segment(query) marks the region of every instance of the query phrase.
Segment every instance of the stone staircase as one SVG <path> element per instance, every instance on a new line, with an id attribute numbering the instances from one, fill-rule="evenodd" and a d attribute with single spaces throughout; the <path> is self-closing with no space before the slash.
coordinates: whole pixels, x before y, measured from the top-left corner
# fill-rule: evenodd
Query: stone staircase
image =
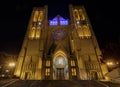
<path id="1" fill-rule="evenodd" d="M 1 87 L 120 87 L 120 84 L 118 84 L 110 82 L 101 81 L 91 80 L 17 80 L 17 81 L 13 83 L 8 85 L 9 84 L 4 84 L 9 86 L 0 86 Z"/>
<path id="2" fill-rule="evenodd" d="M 43 80 L 41 81 L 37 81 L 35 85 L 31 87 L 38 87 L 39 84 L 39 87 L 110 87 L 108 86 L 104 83 L 95 81 L 85 80 Z M 112 87 L 114 87 L 113 85 Z"/>
<path id="3" fill-rule="evenodd" d="M 107 87 L 120 87 L 120 84 L 118 83 L 109 82 L 105 81 L 106 82 L 100 82 L 105 84 L 109 86 Z"/>

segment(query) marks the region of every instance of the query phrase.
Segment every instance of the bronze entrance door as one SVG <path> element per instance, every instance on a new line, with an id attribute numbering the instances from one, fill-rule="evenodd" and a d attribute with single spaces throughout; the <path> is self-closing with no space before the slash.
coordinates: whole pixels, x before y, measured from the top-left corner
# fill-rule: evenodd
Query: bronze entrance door
<path id="1" fill-rule="evenodd" d="M 64 78 L 64 68 L 57 68 L 57 71 L 56 76 L 57 80 L 64 80 L 65 76 Z"/>

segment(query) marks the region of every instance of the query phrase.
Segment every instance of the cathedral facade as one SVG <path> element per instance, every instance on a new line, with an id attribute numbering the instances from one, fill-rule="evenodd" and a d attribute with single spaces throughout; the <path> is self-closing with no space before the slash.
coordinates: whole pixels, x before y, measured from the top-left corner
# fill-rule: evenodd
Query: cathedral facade
<path id="1" fill-rule="evenodd" d="M 47 6 L 41 7 L 35 7 L 32 12 L 29 22 L 28 26 L 20 52 L 18 57 L 17 64 L 14 74 L 18 77 L 23 80 L 27 79 L 30 80 L 70 80 L 74 79 L 83 80 L 93 80 L 91 79 L 98 80 L 103 79 L 107 69 L 103 67 L 101 62 L 102 56 L 100 49 L 91 25 L 89 19 L 83 6 L 75 6 L 69 5 L 69 7 L 70 19 L 65 19 L 59 15 L 58 15 L 54 18 L 52 20 L 48 20 L 48 8 Z"/>

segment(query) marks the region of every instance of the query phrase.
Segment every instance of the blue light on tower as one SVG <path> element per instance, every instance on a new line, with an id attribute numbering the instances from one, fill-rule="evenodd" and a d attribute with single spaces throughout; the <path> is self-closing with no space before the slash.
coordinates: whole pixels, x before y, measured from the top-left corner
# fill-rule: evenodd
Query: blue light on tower
<path id="1" fill-rule="evenodd" d="M 60 22 L 60 25 L 68 25 L 68 20 L 67 20 L 62 17 L 59 18 Z"/>
<path id="2" fill-rule="evenodd" d="M 50 20 L 50 26 L 54 26 L 58 25 L 58 18 L 56 17 L 52 20 Z"/>
<path id="3" fill-rule="evenodd" d="M 54 19 L 49 21 L 51 27 L 52 26 L 57 26 L 58 24 L 63 25 L 68 25 L 68 20 L 67 20 L 62 17 L 55 17 Z"/>
<path id="4" fill-rule="evenodd" d="M 58 21 L 55 21 L 54 20 L 50 21 L 50 23 L 51 27 L 52 25 L 56 26 L 54 25 L 58 25 Z"/>
<path id="5" fill-rule="evenodd" d="M 60 20 L 60 25 L 68 25 L 68 20 Z"/>

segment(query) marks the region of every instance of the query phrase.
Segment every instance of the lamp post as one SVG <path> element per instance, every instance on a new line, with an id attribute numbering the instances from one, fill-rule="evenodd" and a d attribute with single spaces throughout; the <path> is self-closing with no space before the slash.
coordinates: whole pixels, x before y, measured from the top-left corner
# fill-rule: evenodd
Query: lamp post
<path id="1" fill-rule="evenodd" d="M 112 69 L 119 68 L 120 67 L 120 63 L 117 61 L 118 62 L 114 61 L 110 61 L 106 62 L 106 63 L 109 70 L 110 71 L 114 70 Z"/>
<path id="2" fill-rule="evenodd" d="M 14 67 L 16 65 L 14 64 L 16 63 L 13 62 L 9 63 L 10 68 L 11 67 Z"/>
<path id="3" fill-rule="evenodd" d="M 109 72 L 110 71 L 113 69 L 113 65 L 114 65 L 112 61 L 109 61 L 106 63 L 108 67 Z"/>
<path id="4" fill-rule="evenodd" d="M 10 76 L 13 77 L 13 75 L 15 64 L 16 63 L 13 62 L 9 63 L 10 71 Z"/>

